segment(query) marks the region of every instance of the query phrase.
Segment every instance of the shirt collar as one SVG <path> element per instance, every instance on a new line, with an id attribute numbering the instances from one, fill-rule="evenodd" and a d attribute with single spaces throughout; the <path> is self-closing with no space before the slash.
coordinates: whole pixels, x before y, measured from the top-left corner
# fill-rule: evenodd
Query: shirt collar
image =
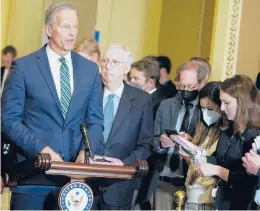
<path id="1" fill-rule="evenodd" d="M 147 92 L 150 94 L 154 93 L 157 89 L 155 88 L 149 91 Z"/>
<path id="2" fill-rule="evenodd" d="M 59 55 L 51 49 L 49 45 L 47 45 L 46 48 L 47 55 L 49 55 L 49 57 L 55 61 L 60 61 L 58 60 L 62 57 Z M 71 51 L 69 51 L 64 57 L 67 63 L 71 63 Z"/>
<path id="3" fill-rule="evenodd" d="M 113 92 L 112 92 L 105 87 L 104 90 L 104 98 L 105 98 L 111 94 L 115 94 L 118 98 L 121 98 L 123 91 L 124 87 L 124 83 L 122 83 L 122 84 L 118 89 Z"/>

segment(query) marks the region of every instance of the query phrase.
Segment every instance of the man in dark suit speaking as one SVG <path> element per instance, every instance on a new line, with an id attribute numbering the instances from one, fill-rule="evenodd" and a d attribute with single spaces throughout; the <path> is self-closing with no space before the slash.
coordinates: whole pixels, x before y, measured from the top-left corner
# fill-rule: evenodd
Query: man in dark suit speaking
<path id="1" fill-rule="evenodd" d="M 45 13 L 45 31 L 49 39 L 48 44 L 44 46 L 39 50 L 17 60 L 13 62 L 10 74 L 6 82 L 2 100 L 2 132 L 10 139 L 13 146 L 17 151 L 17 161 L 20 162 L 26 159 L 33 158 L 40 153 L 49 153 L 52 157 L 52 161 L 68 161 L 73 162 L 77 159 L 81 160 L 84 158 L 78 157 L 79 151 L 84 148 L 80 128 L 80 123 L 87 123 L 89 131 L 89 135 L 92 142 L 93 154 L 101 154 L 97 144 L 102 139 L 103 125 L 102 100 L 102 89 L 99 71 L 97 65 L 89 61 L 72 51 L 76 38 L 78 30 L 78 19 L 76 10 L 69 4 L 63 3 L 56 3 L 47 9 Z M 62 181 L 55 176 L 40 175 L 24 182 L 24 184 L 12 190 L 11 209 L 33 210 L 38 209 L 45 209 L 48 204 L 46 200 L 48 194 L 58 186 Z"/>
<path id="2" fill-rule="evenodd" d="M 129 71 L 132 59 L 130 52 L 121 44 L 111 44 L 107 50 L 102 61 L 102 66 L 101 71 L 104 84 L 103 106 L 104 114 L 104 138 L 101 143 L 103 150 L 103 154 L 107 160 L 116 165 L 131 165 L 137 160 L 143 160 L 147 159 L 151 152 L 153 143 L 153 118 L 151 96 L 147 93 L 141 90 L 131 86 L 123 82 L 124 75 Z M 114 210 L 130 210 L 131 205 L 135 184 L 134 178 L 129 180 L 119 181 L 108 187 L 106 192 L 100 195 L 95 197 L 94 204 L 91 209 Z"/>

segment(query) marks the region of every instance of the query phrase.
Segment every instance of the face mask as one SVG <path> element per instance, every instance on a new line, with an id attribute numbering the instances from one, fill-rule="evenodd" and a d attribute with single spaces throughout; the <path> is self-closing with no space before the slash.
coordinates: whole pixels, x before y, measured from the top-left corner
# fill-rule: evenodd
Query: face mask
<path id="1" fill-rule="evenodd" d="M 206 109 L 202 109 L 203 119 L 205 123 L 209 126 L 217 122 L 221 116 L 219 113 L 211 110 Z"/>
<path id="2" fill-rule="evenodd" d="M 188 103 L 196 99 L 198 95 L 198 91 L 196 90 L 191 91 L 185 90 L 180 90 L 180 92 L 182 96 L 185 103 Z"/>
<path id="3" fill-rule="evenodd" d="M 139 89 L 142 89 L 142 85 L 141 87 L 139 84 L 129 81 L 128 85 L 135 87 Z"/>

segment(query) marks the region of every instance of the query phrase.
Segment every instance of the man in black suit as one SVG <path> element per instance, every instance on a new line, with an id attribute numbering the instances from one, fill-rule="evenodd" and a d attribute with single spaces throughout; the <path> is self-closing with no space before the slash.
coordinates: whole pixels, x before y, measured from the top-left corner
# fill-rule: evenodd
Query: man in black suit
<path id="1" fill-rule="evenodd" d="M 155 60 L 146 59 L 142 59 L 142 60 L 136 62 L 131 65 L 130 77 L 130 81 L 139 85 L 140 85 L 141 89 L 142 89 L 151 95 L 152 99 L 153 113 L 153 118 L 155 118 L 156 113 L 162 100 L 166 99 L 165 93 L 163 91 L 160 84 L 159 83 L 160 72 L 159 71 L 159 63 Z"/>
<path id="2" fill-rule="evenodd" d="M 152 99 L 153 113 L 153 118 L 154 120 L 157 111 L 162 100 L 166 99 L 165 94 L 159 82 L 160 75 L 159 64 L 156 59 L 150 57 L 146 57 L 141 60 L 136 62 L 131 65 L 130 77 L 130 81 L 134 84 L 138 84 L 140 87 L 142 89 L 151 95 Z M 135 204 L 140 204 L 140 208 L 146 207 L 150 208 L 149 203 L 143 202 L 150 182 L 151 177 L 151 173 L 155 163 L 155 156 L 150 156 L 147 160 L 149 167 L 149 171 L 148 175 L 141 179 L 136 181 L 136 189 L 134 198 L 134 206 L 136 206 Z"/>
<path id="3" fill-rule="evenodd" d="M 153 145 L 153 128 L 152 109 L 151 96 L 145 92 L 129 85 L 123 82 L 124 75 L 129 71 L 132 59 L 130 52 L 121 44 L 111 44 L 107 50 L 101 62 L 102 66 L 101 71 L 104 84 L 103 106 L 104 114 L 104 138 L 100 143 L 103 149 L 103 154 L 106 160 L 110 161 L 112 165 L 131 165 L 137 160 L 143 160 L 147 159 L 151 152 Z M 130 209 L 131 207 L 135 184 L 135 178 L 128 180 L 118 181 L 107 187 L 107 191 L 102 194 L 96 195 L 92 209 L 108 209 L 121 210 Z"/>
<path id="4" fill-rule="evenodd" d="M 16 58 L 17 54 L 17 53 L 16 49 L 12 46 L 6 46 L 2 51 L 2 62 L 3 66 L 1 68 L 1 89 L 0 93 L 2 93 L 3 92 L 4 84 L 9 74 L 10 69 L 12 61 Z M 7 169 L 13 165 L 15 161 L 15 157 L 13 152 L 10 146 L 10 141 L 6 138 L 2 132 L 1 133 L 1 178 L 3 174 L 3 173 L 9 170 Z M 3 185 L 1 188 L 1 193 L 2 191 Z"/>
<path id="5" fill-rule="evenodd" d="M 177 93 L 177 90 L 175 84 L 171 81 L 169 76 L 171 71 L 171 62 L 169 58 L 170 57 L 164 56 L 158 56 L 157 59 L 158 63 L 159 61 L 160 75 L 160 83 L 162 86 L 166 96 L 168 98 L 174 97 Z"/>
<path id="6" fill-rule="evenodd" d="M 12 61 L 16 58 L 17 54 L 17 53 L 16 49 L 12 46 L 6 46 L 2 51 L 2 62 L 3 66 L 1 68 L 1 92 L 3 89 L 5 80 L 7 79 L 8 73 L 9 73 Z"/>
<path id="7" fill-rule="evenodd" d="M 184 162 L 180 157 L 175 149 L 168 147 L 173 143 L 165 134 L 165 129 L 169 129 L 176 130 L 178 133 L 183 132 L 193 136 L 195 132 L 196 126 L 200 120 L 200 116 L 198 94 L 199 90 L 207 83 L 208 72 L 204 65 L 201 65 L 197 62 L 193 61 L 189 61 L 179 67 L 177 71 L 176 79 L 178 79 L 178 86 L 179 92 L 175 97 L 162 101 L 156 115 L 154 130 L 155 134 L 155 150 L 158 154 L 157 162 L 153 173 L 153 177 L 148 192 L 148 200 L 158 185 L 157 193 L 155 198 L 156 202 L 156 209 L 167 210 L 172 208 L 172 194 L 184 185 L 187 167 Z M 176 186 L 173 189 L 171 185 Z M 162 203 L 166 201 L 170 203 Z"/>

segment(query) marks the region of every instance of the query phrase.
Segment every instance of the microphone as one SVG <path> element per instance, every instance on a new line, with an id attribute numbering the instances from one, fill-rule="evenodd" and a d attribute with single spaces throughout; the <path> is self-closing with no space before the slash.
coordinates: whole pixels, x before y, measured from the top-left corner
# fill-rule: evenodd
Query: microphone
<path id="1" fill-rule="evenodd" d="M 80 130 L 83 136 L 84 141 L 86 148 L 86 157 L 91 157 L 89 158 L 93 159 L 92 149 L 90 141 L 88 137 L 88 132 L 86 124 L 85 125 L 84 123 L 80 125 Z"/>

